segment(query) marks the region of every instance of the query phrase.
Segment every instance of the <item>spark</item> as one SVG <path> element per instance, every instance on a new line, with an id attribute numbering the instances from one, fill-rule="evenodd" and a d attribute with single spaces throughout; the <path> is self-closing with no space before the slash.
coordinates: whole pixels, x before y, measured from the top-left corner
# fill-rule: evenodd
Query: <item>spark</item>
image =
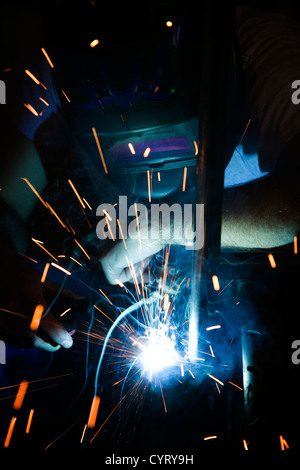
<path id="1" fill-rule="evenodd" d="M 4 446 L 6 448 L 8 448 L 9 447 L 12 435 L 15 425 L 17 417 L 12 417 L 8 430 L 5 441 Z"/>
<path id="2" fill-rule="evenodd" d="M 83 201 L 75 187 L 73 183 L 69 178 L 68 181 L 68 182 L 73 190 L 82 207 L 84 208 L 82 209 L 85 209 L 85 205 Z"/>
<path id="3" fill-rule="evenodd" d="M 41 48 L 41 50 L 43 53 L 49 64 L 51 68 L 54 68 L 54 66 L 49 56 L 44 48 Z"/>
<path id="4" fill-rule="evenodd" d="M 272 268 L 276 268 L 276 264 L 273 254 L 269 253 L 271 254 L 268 254 L 268 257 L 270 264 Z"/>
<path id="5" fill-rule="evenodd" d="M 81 437 L 80 442 L 82 445 L 84 437 L 86 432 L 87 426 L 87 424 L 85 424 Z"/>
<path id="6" fill-rule="evenodd" d="M 35 110 L 31 104 L 24 103 L 24 106 L 36 116 L 39 116 L 38 112 Z"/>
<path id="7" fill-rule="evenodd" d="M 124 245 L 124 246 L 127 251 L 127 246 L 125 240 L 123 232 L 120 221 L 119 220 L 118 218 L 117 221 L 121 235 Z"/>
<path id="8" fill-rule="evenodd" d="M 96 421 L 100 403 L 100 397 L 96 395 L 96 396 L 93 397 L 93 400 L 91 405 L 90 412 L 87 425 L 89 429 L 91 429 L 95 427 Z"/>
<path id="9" fill-rule="evenodd" d="M 150 170 L 147 170 L 147 174 L 148 190 L 148 197 L 150 204 L 151 202 L 151 187 L 150 174 Z"/>
<path id="10" fill-rule="evenodd" d="M 22 406 L 25 395 L 29 384 L 30 383 L 26 380 L 22 380 L 24 381 L 21 381 L 13 406 L 14 411 L 15 410 L 19 410 Z"/>
<path id="11" fill-rule="evenodd" d="M 48 450 L 48 448 L 52 445 L 59 439 L 68 432 L 79 423 L 79 420 L 78 420 L 75 422 L 70 426 L 56 438 L 46 446 L 44 450 Z"/>
<path id="12" fill-rule="evenodd" d="M 85 255 L 90 261 L 91 258 L 90 257 L 80 243 L 75 239 L 74 240 L 75 242 L 83 252 Z"/>
<path id="13" fill-rule="evenodd" d="M 44 311 L 44 306 L 40 304 L 38 304 L 35 308 L 34 312 L 30 325 L 30 329 L 31 331 L 35 331 L 38 329 L 42 315 Z"/>
<path id="14" fill-rule="evenodd" d="M 106 299 L 112 306 L 113 304 L 103 291 L 100 289 L 99 290 L 100 292 Z"/>
<path id="15" fill-rule="evenodd" d="M 111 220 L 112 222 L 112 219 L 108 212 L 104 209 L 103 208 L 103 212 L 110 222 Z"/>
<path id="16" fill-rule="evenodd" d="M 115 243 L 115 239 L 114 237 L 110 226 L 108 217 L 106 215 L 105 217 L 106 221 L 109 233 L 110 233 L 111 238 Z"/>
<path id="17" fill-rule="evenodd" d="M 61 316 L 60 317 L 64 316 L 64 315 L 70 311 L 71 311 L 71 307 L 67 309 L 59 315 Z"/>
<path id="18" fill-rule="evenodd" d="M 95 127 L 92 127 L 92 130 L 96 143 L 100 156 L 105 173 L 108 174 L 107 166 L 106 165 L 103 154 L 100 143 L 98 137 Z"/>
<path id="19" fill-rule="evenodd" d="M 198 155 L 198 144 L 194 139 L 193 144 L 194 142 L 195 151 L 195 155 Z"/>
<path id="20" fill-rule="evenodd" d="M 248 445 L 245 439 L 243 439 L 243 443 L 245 451 L 246 450 L 248 450 Z"/>
<path id="21" fill-rule="evenodd" d="M 160 172 L 157 173 L 158 181 L 160 182 L 161 181 L 161 177 Z"/>
<path id="22" fill-rule="evenodd" d="M 224 383 L 220 381 L 220 380 L 216 378 L 212 375 L 211 374 L 207 374 L 208 376 L 217 382 L 222 385 L 224 385 Z"/>
<path id="23" fill-rule="evenodd" d="M 134 204 L 136 219 L 138 235 L 139 244 L 140 250 L 142 249 L 142 245 L 141 241 L 140 232 L 139 221 L 138 214 L 137 205 L 135 202 Z"/>
<path id="24" fill-rule="evenodd" d="M 75 262 L 80 266 L 82 266 L 82 263 L 81 263 L 77 260 L 71 256 L 70 255 L 70 259 Z"/>
<path id="25" fill-rule="evenodd" d="M 144 158 L 147 158 L 149 155 L 151 150 L 150 147 L 147 147 L 144 152 L 143 155 Z"/>
<path id="26" fill-rule="evenodd" d="M 128 148 L 129 146 L 130 152 L 133 154 L 131 155 L 135 155 L 135 153 L 136 153 L 132 143 L 128 143 Z"/>
<path id="27" fill-rule="evenodd" d="M 298 247 L 297 236 L 294 236 L 294 254 L 297 254 L 298 252 Z"/>
<path id="28" fill-rule="evenodd" d="M 41 279 L 41 283 L 44 283 L 46 279 L 47 275 L 50 265 L 50 263 L 46 263 Z"/>
<path id="29" fill-rule="evenodd" d="M 213 325 L 215 326 L 208 327 L 207 326 L 206 331 L 211 331 L 209 330 L 217 329 L 221 328 L 221 325 Z"/>
<path id="30" fill-rule="evenodd" d="M 209 346 L 211 353 L 212 357 L 215 357 L 213 350 L 211 345 L 209 345 Z"/>
<path id="31" fill-rule="evenodd" d="M 38 198 L 43 205 L 47 208 L 47 204 L 44 200 L 40 195 L 33 185 L 31 184 L 27 178 L 21 178 L 21 180 L 25 181 L 25 182 L 30 188 Z"/>
<path id="32" fill-rule="evenodd" d="M 99 40 L 97 39 L 95 39 L 90 42 L 90 47 L 93 48 L 99 44 Z"/>
<path id="33" fill-rule="evenodd" d="M 230 381 L 228 381 L 229 383 L 237 388 L 242 391 L 243 391 L 243 388 L 234 383 Z"/>
<path id="34" fill-rule="evenodd" d="M 240 141 L 239 144 L 240 146 L 243 140 L 247 130 L 250 124 L 251 120 L 252 119 L 249 119 L 245 129 L 242 136 Z"/>
<path id="35" fill-rule="evenodd" d="M 187 167 L 184 167 L 183 178 L 182 190 L 184 193 L 186 189 L 186 185 L 187 171 Z"/>
<path id="36" fill-rule="evenodd" d="M 124 286 L 124 285 L 119 279 L 115 279 L 115 283 L 121 287 L 122 289 Z"/>
<path id="37" fill-rule="evenodd" d="M 43 102 L 47 107 L 49 107 L 49 103 L 41 97 L 39 97 L 39 100 Z"/>
<path id="38" fill-rule="evenodd" d="M 166 20 L 166 26 L 169 27 L 169 28 L 173 26 L 173 25 L 172 21 L 168 20 L 167 22 Z"/>
<path id="39" fill-rule="evenodd" d="M 287 442 L 283 437 L 281 434 L 279 437 L 280 440 L 281 450 L 289 449 L 289 446 Z"/>
<path id="40" fill-rule="evenodd" d="M 55 216 L 58 221 L 62 226 L 64 228 L 68 230 L 69 232 L 69 230 L 66 226 L 62 221 L 58 215 L 47 201 L 46 203 L 46 208 L 48 208 L 51 214 Z"/>
<path id="41" fill-rule="evenodd" d="M 82 198 L 83 201 L 92 212 L 92 208 L 88 202 L 85 198 Z"/>
<path id="42" fill-rule="evenodd" d="M 44 84 L 39 81 L 30 71 L 26 69 L 25 72 L 37 85 L 41 85 L 46 91 L 47 89 Z"/>
<path id="43" fill-rule="evenodd" d="M 214 290 L 218 291 L 219 289 L 220 291 L 220 286 L 219 281 L 217 275 L 213 275 L 212 278 L 212 279 Z"/>
<path id="44" fill-rule="evenodd" d="M 66 274 L 69 275 L 71 275 L 71 272 L 59 265 L 55 263 L 51 262 L 51 265 L 56 268 L 60 270 Z"/>
<path id="45" fill-rule="evenodd" d="M 25 433 L 28 434 L 29 434 L 31 427 L 34 411 L 34 409 L 31 409 L 29 413 L 29 415 L 26 428 Z"/>
<path id="46" fill-rule="evenodd" d="M 204 440 L 208 440 L 217 438 L 217 435 L 210 435 L 212 436 L 208 436 L 204 438 Z"/>
<path id="47" fill-rule="evenodd" d="M 70 104 L 70 100 L 68 96 L 67 95 L 64 90 L 61 90 L 63 95 L 64 95 L 66 99 Z"/>

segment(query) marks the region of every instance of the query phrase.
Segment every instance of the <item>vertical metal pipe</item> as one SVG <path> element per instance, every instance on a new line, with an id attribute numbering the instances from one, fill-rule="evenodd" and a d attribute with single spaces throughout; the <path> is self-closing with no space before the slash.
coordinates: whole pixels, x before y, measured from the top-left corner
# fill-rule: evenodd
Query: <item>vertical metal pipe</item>
<path id="1" fill-rule="evenodd" d="M 194 360 L 197 356 L 198 342 L 199 318 L 201 295 L 201 278 L 204 265 L 208 266 L 219 254 L 221 242 L 222 201 L 224 181 L 225 156 L 228 145 L 229 106 L 231 99 L 231 78 L 232 28 L 233 14 L 231 8 L 219 2 L 209 0 L 203 3 L 202 19 L 200 27 L 202 28 L 201 63 L 201 94 L 199 116 L 199 150 L 197 168 L 196 197 L 195 204 L 204 204 L 204 244 L 202 248 L 193 252 L 191 287 L 191 299 L 189 325 L 189 357 Z"/>

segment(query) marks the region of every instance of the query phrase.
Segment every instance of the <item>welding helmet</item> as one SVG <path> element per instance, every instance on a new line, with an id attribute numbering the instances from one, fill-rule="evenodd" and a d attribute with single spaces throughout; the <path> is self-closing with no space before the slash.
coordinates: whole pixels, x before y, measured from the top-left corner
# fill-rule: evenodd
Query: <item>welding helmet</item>
<path id="1" fill-rule="evenodd" d="M 134 1 L 108 2 L 80 0 L 76 2 L 61 0 L 55 8 L 52 3 L 44 15 L 50 30 L 47 46 L 55 64 L 54 73 L 55 82 L 64 110 L 72 129 L 80 144 L 100 171 L 107 173 L 107 177 L 120 189 L 120 193 L 144 197 L 148 196 L 150 180 L 152 198 L 158 198 L 175 193 L 182 187 L 184 167 L 187 175 L 195 174 L 198 148 L 200 63 L 199 58 L 201 37 L 197 12 L 184 2 L 154 1 L 138 2 Z M 185 184 L 187 189 L 195 182 L 188 177 Z"/>

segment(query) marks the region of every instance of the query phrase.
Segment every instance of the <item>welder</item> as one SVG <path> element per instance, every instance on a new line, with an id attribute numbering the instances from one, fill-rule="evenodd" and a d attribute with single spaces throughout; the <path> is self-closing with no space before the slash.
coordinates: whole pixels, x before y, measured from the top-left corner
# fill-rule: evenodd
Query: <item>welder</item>
<path id="1" fill-rule="evenodd" d="M 24 183 L 25 176 L 39 194 L 48 192 L 69 213 L 73 210 L 60 192 L 62 182 L 72 178 L 94 208 L 103 201 L 116 202 L 119 194 L 127 194 L 134 200 L 148 198 L 147 175 L 152 175 L 151 195 L 154 199 L 172 201 L 181 190 L 183 169 L 187 168 L 188 175 L 196 171 L 198 84 L 200 73 L 197 63 L 199 40 L 198 22 L 192 9 L 185 8 L 178 2 L 151 2 L 147 15 L 134 2 L 126 3 L 115 13 L 115 4 L 107 12 L 95 2 L 66 2 L 57 7 L 49 2 L 44 12 L 45 38 L 39 37 L 37 17 L 31 23 L 22 18 L 19 30 L 34 28 L 33 41 L 20 40 L 7 15 L 2 29 L 7 46 L 3 66 L 6 71 L 3 78 L 8 87 L 6 109 L 11 117 L 2 125 L 3 165 L 0 184 L 2 188 L 1 249 L 3 262 L 1 279 L 5 289 L 3 300 L 7 309 L 25 315 L 39 303 L 46 305 L 39 275 L 18 253 L 26 253 L 26 226 L 38 198 Z M 234 94 L 226 157 L 221 247 L 246 249 L 269 248 L 290 243 L 299 230 L 299 173 L 300 117 L 298 109 L 291 100 L 291 84 L 300 74 L 299 60 L 300 24 L 288 17 L 245 7 L 237 7 L 232 50 L 232 71 Z M 72 345 L 72 338 L 51 314 L 47 315 L 37 332 L 29 332 L 28 323 L 3 311 L 0 315 L 1 328 L 13 343 L 30 344 L 52 351 Z M 149 243 L 139 251 L 136 239 L 127 238 L 126 245 L 121 242 L 114 244 L 107 253 L 98 253 L 108 283 L 125 282 L 130 278 L 126 256 L 136 265 L 163 248 L 163 242 Z M 193 179 L 187 179 L 185 193 L 180 195 L 182 203 L 189 201 L 193 191 Z M 184 245 L 190 240 L 173 240 L 169 242 Z M 147 148 L 153 149 L 145 158 L 144 153 Z M 76 228 L 85 226 L 81 219 Z M 49 24 L 53 34 L 49 40 Z"/>

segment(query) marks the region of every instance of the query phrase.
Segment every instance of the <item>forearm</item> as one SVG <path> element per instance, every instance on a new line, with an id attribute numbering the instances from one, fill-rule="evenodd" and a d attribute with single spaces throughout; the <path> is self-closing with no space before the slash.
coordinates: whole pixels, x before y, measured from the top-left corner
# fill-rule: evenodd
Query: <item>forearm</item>
<path id="1" fill-rule="evenodd" d="M 239 248 L 243 249 L 270 248 L 292 243 L 294 237 L 300 231 L 300 174 L 296 172 L 292 174 L 275 174 L 267 178 L 239 187 L 228 189 L 224 191 L 222 226 L 221 243 L 222 248 Z"/>
<path id="2" fill-rule="evenodd" d="M 40 193 L 44 190 L 47 184 L 47 179 L 46 174 L 38 153 L 32 141 L 27 138 L 9 123 L 3 131 L 3 137 L 1 141 L 1 152 L 2 158 L 0 176 L 1 198 L 25 223 L 31 213 L 37 201 L 37 197 L 30 189 L 22 178 L 27 178 L 34 187 Z"/>

